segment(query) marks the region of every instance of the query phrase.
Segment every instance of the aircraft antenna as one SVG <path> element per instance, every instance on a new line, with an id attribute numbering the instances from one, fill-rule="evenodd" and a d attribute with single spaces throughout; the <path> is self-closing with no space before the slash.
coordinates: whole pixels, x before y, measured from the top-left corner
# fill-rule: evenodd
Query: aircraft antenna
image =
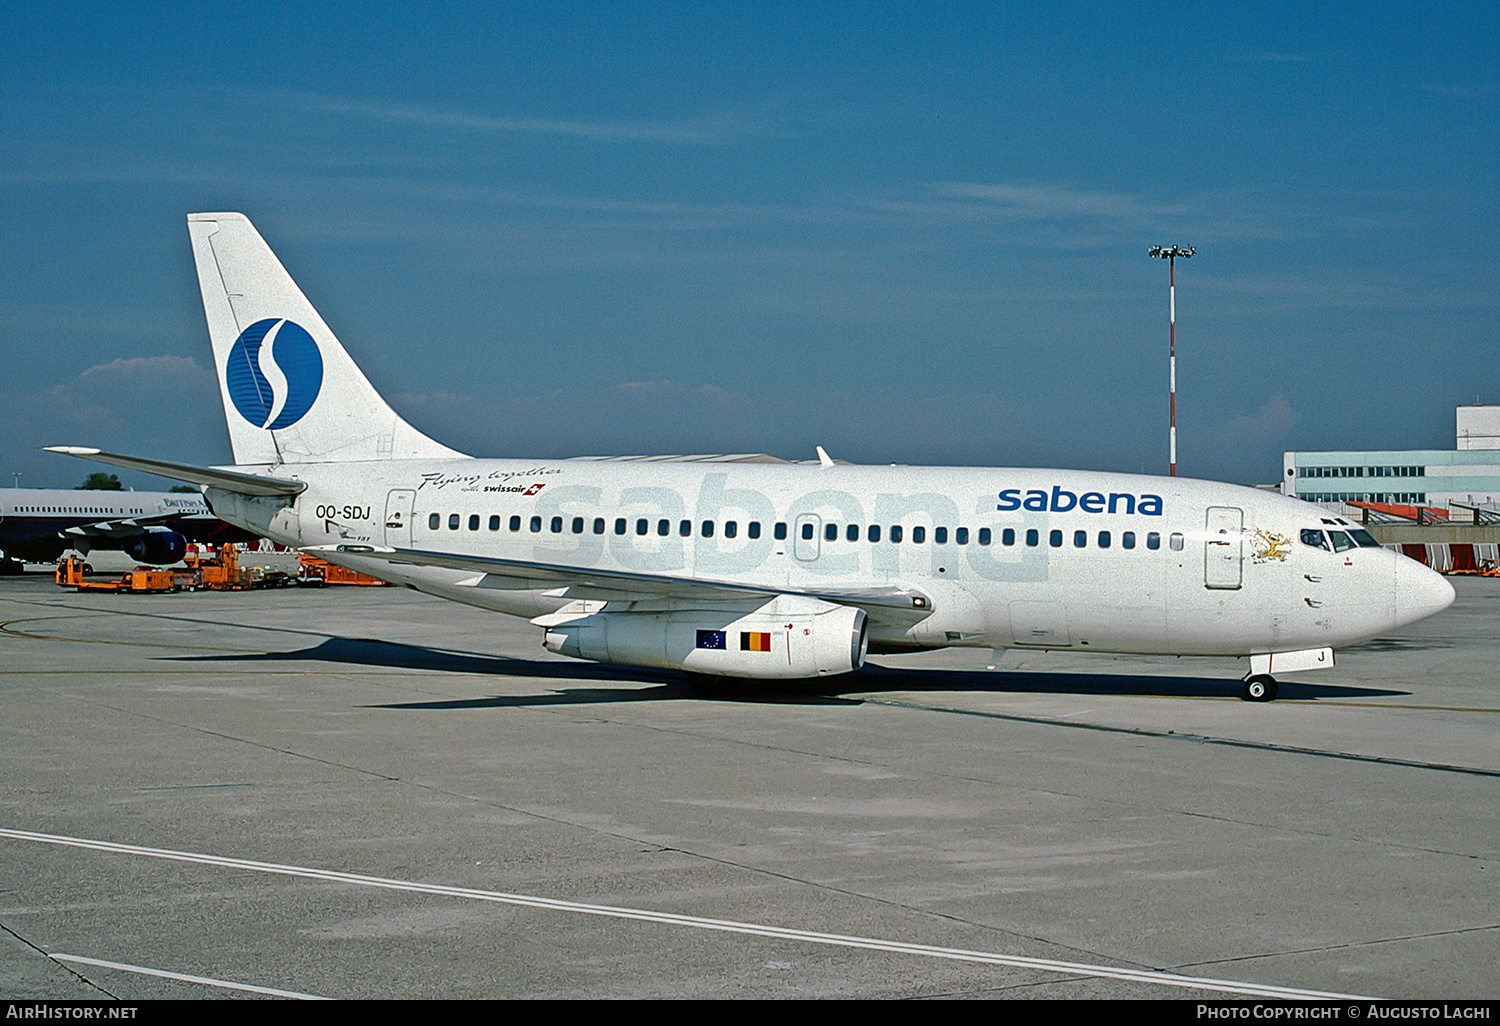
<path id="1" fill-rule="evenodd" d="M 1175 477 L 1177 473 L 1176 430 L 1175 312 L 1175 258 L 1188 258 L 1194 255 L 1196 247 L 1172 247 L 1153 246 L 1149 252 L 1150 257 L 1163 258 L 1169 260 L 1169 411 L 1169 475 Z"/>

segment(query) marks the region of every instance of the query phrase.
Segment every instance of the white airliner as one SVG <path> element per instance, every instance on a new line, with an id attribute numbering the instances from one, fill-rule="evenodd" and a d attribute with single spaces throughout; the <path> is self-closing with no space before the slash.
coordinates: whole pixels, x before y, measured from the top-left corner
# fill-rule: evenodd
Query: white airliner
<path id="1" fill-rule="evenodd" d="M 808 678 L 857 670 L 868 654 L 955 646 L 1248 657 L 1244 697 L 1270 701 L 1278 690 L 1272 674 L 1330 666 L 1334 647 L 1362 641 L 1445 609 L 1455 596 L 1445 579 L 1315 505 L 1243 487 L 1185 479 L 1041 469 L 863 466 L 837 463 L 819 448 L 817 462 L 794 463 L 759 455 L 499 460 L 470 458 L 422 435 L 397 415 L 373 388 L 246 217 L 236 213 L 201 213 L 187 219 L 236 463 L 232 468 L 205 468 L 65 446 L 56 451 L 200 484 L 217 516 L 279 542 L 317 552 L 330 561 L 441 597 L 532 620 L 550 650 L 579 658 L 749 678 Z"/>
<path id="2" fill-rule="evenodd" d="M 22 562 L 51 562 L 70 547 L 85 555 L 94 550 L 121 550 L 139 563 L 166 565 L 182 559 L 188 542 L 239 542 L 250 537 L 214 517 L 200 494 L 162 493 L 84 489 L 66 490 L 16 488 L 0 490 L 0 572 L 18 572 Z"/>

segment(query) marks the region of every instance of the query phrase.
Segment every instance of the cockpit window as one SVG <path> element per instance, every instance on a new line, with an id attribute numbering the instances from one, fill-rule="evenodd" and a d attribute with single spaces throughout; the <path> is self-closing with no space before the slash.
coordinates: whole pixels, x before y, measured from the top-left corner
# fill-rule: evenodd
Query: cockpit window
<path id="1" fill-rule="evenodd" d="M 1329 550 L 1330 547 L 1322 531 L 1311 529 L 1302 529 L 1300 533 L 1300 539 L 1302 543 L 1311 547 Z"/>
<path id="2" fill-rule="evenodd" d="M 1335 552 L 1341 552 L 1356 547 L 1355 543 L 1344 531 L 1330 531 L 1327 532 L 1333 543 Z"/>
<path id="3" fill-rule="evenodd" d="M 1358 528 L 1352 528 L 1348 533 L 1360 547 L 1381 547 L 1379 542 L 1368 531 Z"/>

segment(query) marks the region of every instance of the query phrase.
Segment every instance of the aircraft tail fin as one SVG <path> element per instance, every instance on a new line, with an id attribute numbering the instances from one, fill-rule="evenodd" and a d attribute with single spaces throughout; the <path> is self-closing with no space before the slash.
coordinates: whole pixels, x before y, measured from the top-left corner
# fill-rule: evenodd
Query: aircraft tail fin
<path id="1" fill-rule="evenodd" d="M 366 378 L 248 219 L 241 213 L 193 213 L 187 219 L 234 457 L 239 465 L 335 462 L 414 458 L 460 458 L 465 456 L 419 433 L 394 412 Z"/>

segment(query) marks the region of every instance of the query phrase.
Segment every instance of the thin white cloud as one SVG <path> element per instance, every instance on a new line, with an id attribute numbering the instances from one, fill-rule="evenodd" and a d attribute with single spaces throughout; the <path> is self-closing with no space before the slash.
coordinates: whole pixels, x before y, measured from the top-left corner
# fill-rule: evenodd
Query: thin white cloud
<path id="1" fill-rule="evenodd" d="M 305 108 L 325 113 L 486 134 L 514 133 L 559 136 L 595 141 L 656 142 L 697 145 L 715 145 L 727 142 L 735 133 L 728 124 L 692 121 L 672 122 L 633 121 L 614 122 L 480 115 L 401 104 L 385 104 L 312 94 L 281 94 Z"/>

